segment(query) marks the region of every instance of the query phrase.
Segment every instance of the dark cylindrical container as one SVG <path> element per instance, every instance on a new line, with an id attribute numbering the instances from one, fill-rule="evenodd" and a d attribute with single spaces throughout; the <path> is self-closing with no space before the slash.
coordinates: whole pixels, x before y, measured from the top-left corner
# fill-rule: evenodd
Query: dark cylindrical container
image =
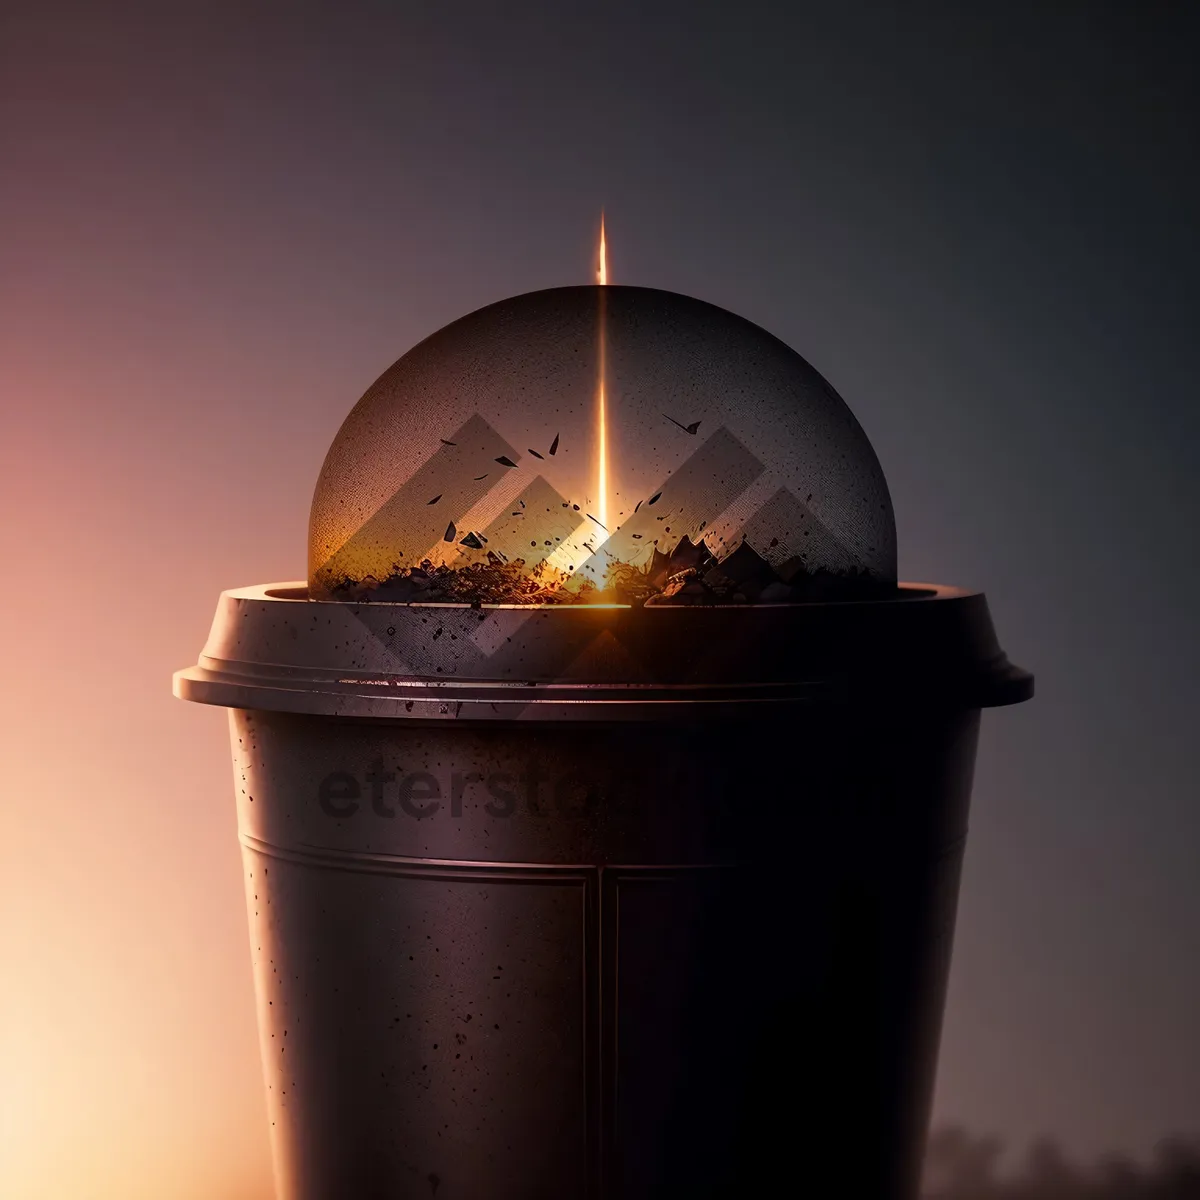
<path id="1" fill-rule="evenodd" d="M 229 707 L 272 1138 L 281 1200 L 435 1197 L 439 1200 L 700 1200 L 782 1194 L 834 1179 L 839 1194 L 898 1200 L 914 1198 L 933 1088 L 980 709 L 1028 698 L 1033 682 L 998 650 L 983 595 L 908 584 L 894 601 L 740 608 L 495 608 L 310 602 L 299 585 L 225 592 L 200 665 L 176 676 L 177 695 Z"/>

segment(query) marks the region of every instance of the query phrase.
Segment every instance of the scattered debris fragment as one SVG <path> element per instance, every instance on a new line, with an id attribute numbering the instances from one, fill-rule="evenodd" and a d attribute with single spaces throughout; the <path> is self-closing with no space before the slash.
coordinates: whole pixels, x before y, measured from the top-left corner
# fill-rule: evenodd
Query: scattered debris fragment
<path id="1" fill-rule="evenodd" d="M 664 413 L 663 415 L 672 423 L 688 434 L 695 436 L 701 423 L 697 421 L 687 425 L 682 424 Z"/>
<path id="2" fill-rule="evenodd" d="M 455 524 L 452 521 L 447 527 L 444 537 L 444 541 L 449 543 L 454 541 L 457 533 Z"/>
<path id="3" fill-rule="evenodd" d="M 494 461 L 506 467 L 513 468 L 518 464 L 514 463 L 508 456 L 503 455 L 496 458 Z"/>
<path id="4" fill-rule="evenodd" d="M 442 494 L 439 494 L 428 501 L 427 500 L 427 505 L 433 505 L 437 503 L 442 498 Z"/>
<path id="5" fill-rule="evenodd" d="M 549 448 L 549 454 L 552 456 L 556 455 L 560 440 L 560 435 L 556 434 Z"/>
<path id="6" fill-rule="evenodd" d="M 530 448 L 526 451 L 540 460 L 544 460 L 544 456 L 535 450 Z"/>

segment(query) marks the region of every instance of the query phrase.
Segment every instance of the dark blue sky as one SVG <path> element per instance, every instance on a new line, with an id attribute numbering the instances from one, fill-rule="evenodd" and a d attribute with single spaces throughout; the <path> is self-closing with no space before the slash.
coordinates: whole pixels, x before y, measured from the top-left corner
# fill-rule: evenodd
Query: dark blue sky
<path id="1" fill-rule="evenodd" d="M 154 636 L 115 597 L 68 648 L 17 657 L 24 718 L 47 689 L 125 646 L 133 657 L 120 697 L 128 722 L 95 710 L 73 715 L 84 744 L 109 745 L 148 720 L 168 753 L 220 759 L 188 793 L 189 815 L 142 827 L 148 856 L 191 836 L 193 855 L 171 899 L 214 939 L 208 953 L 232 981 L 219 1004 L 247 1009 L 234 1041 L 253 1055 L 252 1014 L 222 732 L 169 708 L 168 673 L 194 659 L 220 587 L 303 575 L 307 506 L 325 448 L 357 397 L 400 353 L 451 319 L 510 293 L 588 280 L 599 208 L 607 209 L 614 280 L 688 292 L 740 313 L 787 341 L 830 379 L 867 430 L 889 479 L 898 521 L 901 577 L 983 587 L 1009 656 L 1038 675 L 1034 702 L 985 717 L 942 1057 L 937 1113 L 1018 1140 L 1049 1130 L 1080 1152 L 1145 1148 L 1172 1128 L 1200 1129 L 1200 816 L 1194 750 L 1200 693 L 1195 527 L 1200 489 L 1195 337 L 1200 260 L 1195 8 L 1184 5 L 488 4 L 460 4 L 172 5 L 9 8 L 0 35 L 0 292 L 7 448 L 20 558 L 40 574 L 85 569 L 110 598 L 129 585 L 128 559 L 100 552 L 116 527 L 152 600 Z M 144 898 L 130 891 L 87 936 L 118 949 L 135 940 Z M 60 610 L 23 590 L 15 613 L 51 638 Z M 97 789 L 138 758 L 132 749 L 90 764 Z M 102 894 L 111 882 L 80 842 L 80 869 Z M 227 1026 L 197 1015 L 197 1045 L 227 1037 Z M 145 995 L 172 994 L 147 956 Z M 223 893 L 207 926 L 199 897 Z M 33 917 L 39 938 L 67 936 Z M 155 783 L 137 775 L 146 807 Z"/>

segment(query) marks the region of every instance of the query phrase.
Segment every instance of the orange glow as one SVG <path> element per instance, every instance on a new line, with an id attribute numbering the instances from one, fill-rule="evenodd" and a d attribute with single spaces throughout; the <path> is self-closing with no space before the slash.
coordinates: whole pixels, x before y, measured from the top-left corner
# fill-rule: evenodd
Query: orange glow
<path id="1" fill-rule="evenodd" d="M 598 261 L 597 277 L 599 285 L 607 285 L 608 281 L 607 274 L 607 254 L 604 216 L 602 211 L 600 227 Z"/>
<path id="2" fill-rule="evenodd" d="M 600 293 L 597 405 L 597 454 L 596 458 L 597 486 L 596 516 L 607 534 L 609 530 L 609 503 L 608 422 L 606 384 L 606 337 L 605 296 Z M 608 285 L 607 251 L 603 211 L 601 215 L 597 277 L 600 285 Z"/>

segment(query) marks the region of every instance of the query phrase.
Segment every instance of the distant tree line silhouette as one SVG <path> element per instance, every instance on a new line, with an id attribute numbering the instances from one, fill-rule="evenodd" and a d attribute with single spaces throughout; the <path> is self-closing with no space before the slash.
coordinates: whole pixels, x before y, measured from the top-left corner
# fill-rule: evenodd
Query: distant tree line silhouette
<path id="1" fill-rule="evenodd" d="M 1171 1136 L 1157 1143 L 1150 1161 L 1142 1163 L 1115 1153 L 1088 1165 L 1070 1161 L 1054 1138 L 1040 1137 L 1029 1146 L 1023 1161 L 1013 1170 L 1002 1172 L 999 1167 L 1005 1144 L 997 1138 L 973 1134 L 959 1125 L 934 1130 L 927 1145 L 922 1200 L 1200 1200 L 1200 1137 Z"/>

